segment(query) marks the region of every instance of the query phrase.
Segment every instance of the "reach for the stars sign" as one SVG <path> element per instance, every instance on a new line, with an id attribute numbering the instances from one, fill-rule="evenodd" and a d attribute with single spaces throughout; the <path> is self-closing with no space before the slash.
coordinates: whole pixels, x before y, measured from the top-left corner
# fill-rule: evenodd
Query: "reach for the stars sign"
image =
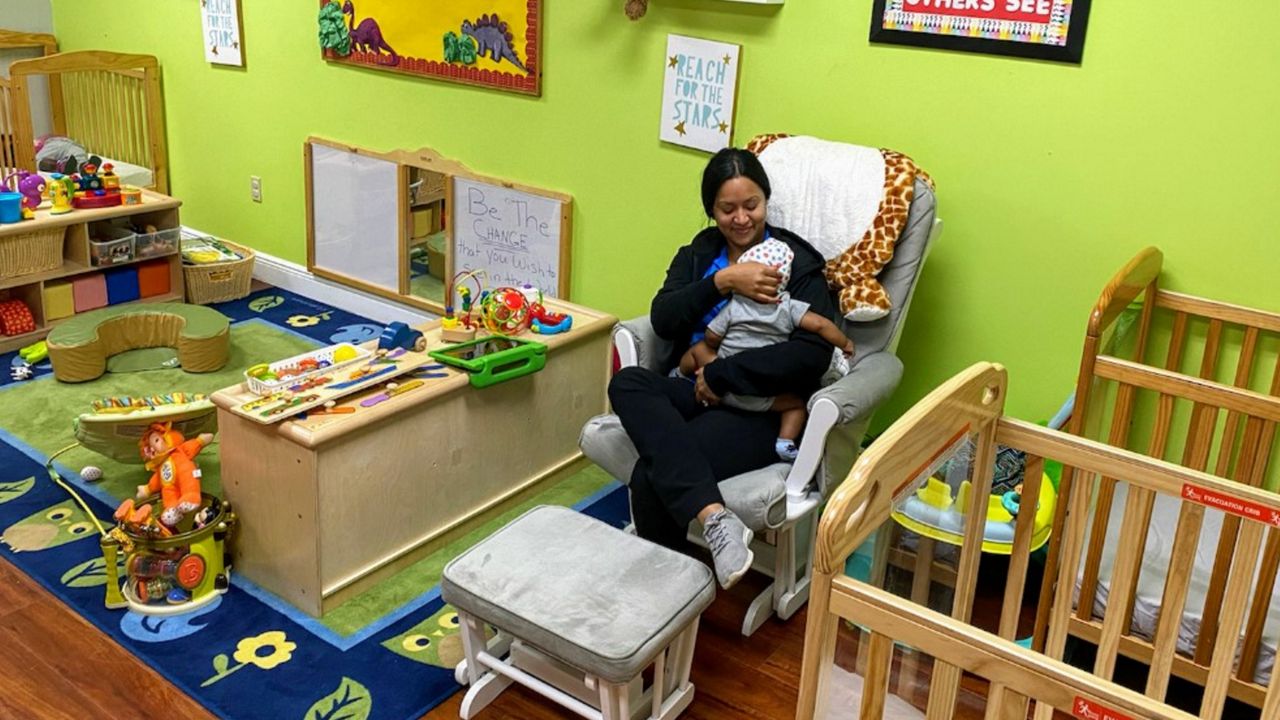
<path id="1" fill-rule="evenodd" d="M 664 84 L 660 130 L 660 140 L 709 152 L 714 152 L 731 144 L 733 128 L 740 49 L 738 45 L 687 37 L 669 34 L 664 66 Z"/>

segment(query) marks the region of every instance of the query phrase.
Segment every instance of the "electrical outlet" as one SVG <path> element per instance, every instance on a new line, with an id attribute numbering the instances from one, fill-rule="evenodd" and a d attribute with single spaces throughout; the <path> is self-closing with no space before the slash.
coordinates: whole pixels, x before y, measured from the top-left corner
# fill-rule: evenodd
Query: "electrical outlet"
<path id="1" fill-rule="evenodd" d="M 251 176 L 250 180 L 251 192 L 251 197 L 252 201 L 262 203 L 261 180 L 260 176 Z"/>

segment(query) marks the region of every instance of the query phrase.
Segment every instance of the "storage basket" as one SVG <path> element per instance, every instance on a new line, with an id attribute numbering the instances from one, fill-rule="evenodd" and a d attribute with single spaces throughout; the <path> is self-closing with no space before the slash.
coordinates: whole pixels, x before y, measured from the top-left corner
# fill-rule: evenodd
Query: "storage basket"
<path id="1" fill-rule="evenodd" d="M 0 237 L 0 277 L 8 277 L 57 269 L 63 265 L 63 242 L 65 227 L 56 227 Z"/>
<path id="2" fill-rule="evenodd" d="M 250 249 L 226 240 L 221 239 L 218 241 L 234 250 L 242 256 L 240 260 L 206 264 L 183 264 L 183 268 L 187 301 L 196 304 L 208 304 L 235 300 L 247 296 L 250 292 L 255 253 Z"/>
<path id="3" fill-rule="evenodd" d="M 370 361 L 373 357 L 373 353 L 362 347 L 348 343 L 339 343 L 268 364 L 265 369 L 276 375 L 278 379 L 263 379 L 254 372 L 263 366 L 252 367 L 243 373 L 249 389 L 254 393 L 265 396 L 302 384 L 306 381 L 322 375 L 331 375 L 340 369 L 362 361 Z M 335 360 L 335 354 L 339 349 L 343 349 L 342 355 L 348 356 L 342 360 Z"/>

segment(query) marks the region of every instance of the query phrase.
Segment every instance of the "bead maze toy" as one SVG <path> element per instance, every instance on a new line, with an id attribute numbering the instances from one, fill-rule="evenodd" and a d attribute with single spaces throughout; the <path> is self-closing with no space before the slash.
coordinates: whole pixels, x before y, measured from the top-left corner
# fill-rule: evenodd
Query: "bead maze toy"
<path id="1" fill-rule="evenodd" d="M 150 453 L 156 475 L 165 475 L 166 459 L 183 444 L 174 428 L 183 427 L 196 436 L 206 433 L 216 424 L 215 408 L 204 396 L 176 393 L 146 397 L 109 397 L 93 402 L 93 411 L 79 416 L 74 424 L 77 442 L 52 454 L 45 465 L 50 478 L 67 491 L 84 510 L 99 531 L 107 579 L 105 605 L 109 608 L 127 608 L 145 615 L 169 615 L 183 613 L 207 604 L 229 588 L 230 556 L 225 546 L 238 519 L 228 503 L 190 486 L 191 495 L 166 498 L 168 487 L 160 477 L 160 494 L 151 494 L 150 484 L 142 486 L 147 492 L 138 503 L 128 499 L 116 512 L 117 526 L 108 530 L 79 495 L 53 467 L 57 457 L 74 448 L 82 446 L 118 460 L 137 459 L 141 443 L 153 436 L 155 428 L 162 428 L 161 451 Z M 154 509 L 162 504 L 181 510 L 172 514 L 172 524 L 164 524 Z M 119 553 L 124 553 L 125 578 L 122 583 L 117 570 Z M 85 480 L 99 476 L 86 467 Z M 204 445 L 205 438 L 189 442 Z"/>

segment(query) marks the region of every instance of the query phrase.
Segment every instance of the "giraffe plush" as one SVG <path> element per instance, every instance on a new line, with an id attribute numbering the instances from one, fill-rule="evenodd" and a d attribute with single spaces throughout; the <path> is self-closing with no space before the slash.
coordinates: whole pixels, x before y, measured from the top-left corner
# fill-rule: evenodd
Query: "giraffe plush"
<path id="1" fill-rule="evenodd" d="M 810 241 L 827 259 L 825 274 L 831 288 L 837 292 L 840 312 L 849 321 L 863 322 L 888 316 L 893 303 L 876 277 L 892 258 L 897 239 L 905 229 L 917 177 L 932 187 L 932 179 L 907 156 L 891 150 L 867 148 L 784 134 L 770 134 L 754 137 L 746 148 L 760 157 L 774 190 L 769 213 L 770 221 L 796 232 Z M 848 192 L 833 196 L 830 191 L 833 175 L 848 186 Z"/>

